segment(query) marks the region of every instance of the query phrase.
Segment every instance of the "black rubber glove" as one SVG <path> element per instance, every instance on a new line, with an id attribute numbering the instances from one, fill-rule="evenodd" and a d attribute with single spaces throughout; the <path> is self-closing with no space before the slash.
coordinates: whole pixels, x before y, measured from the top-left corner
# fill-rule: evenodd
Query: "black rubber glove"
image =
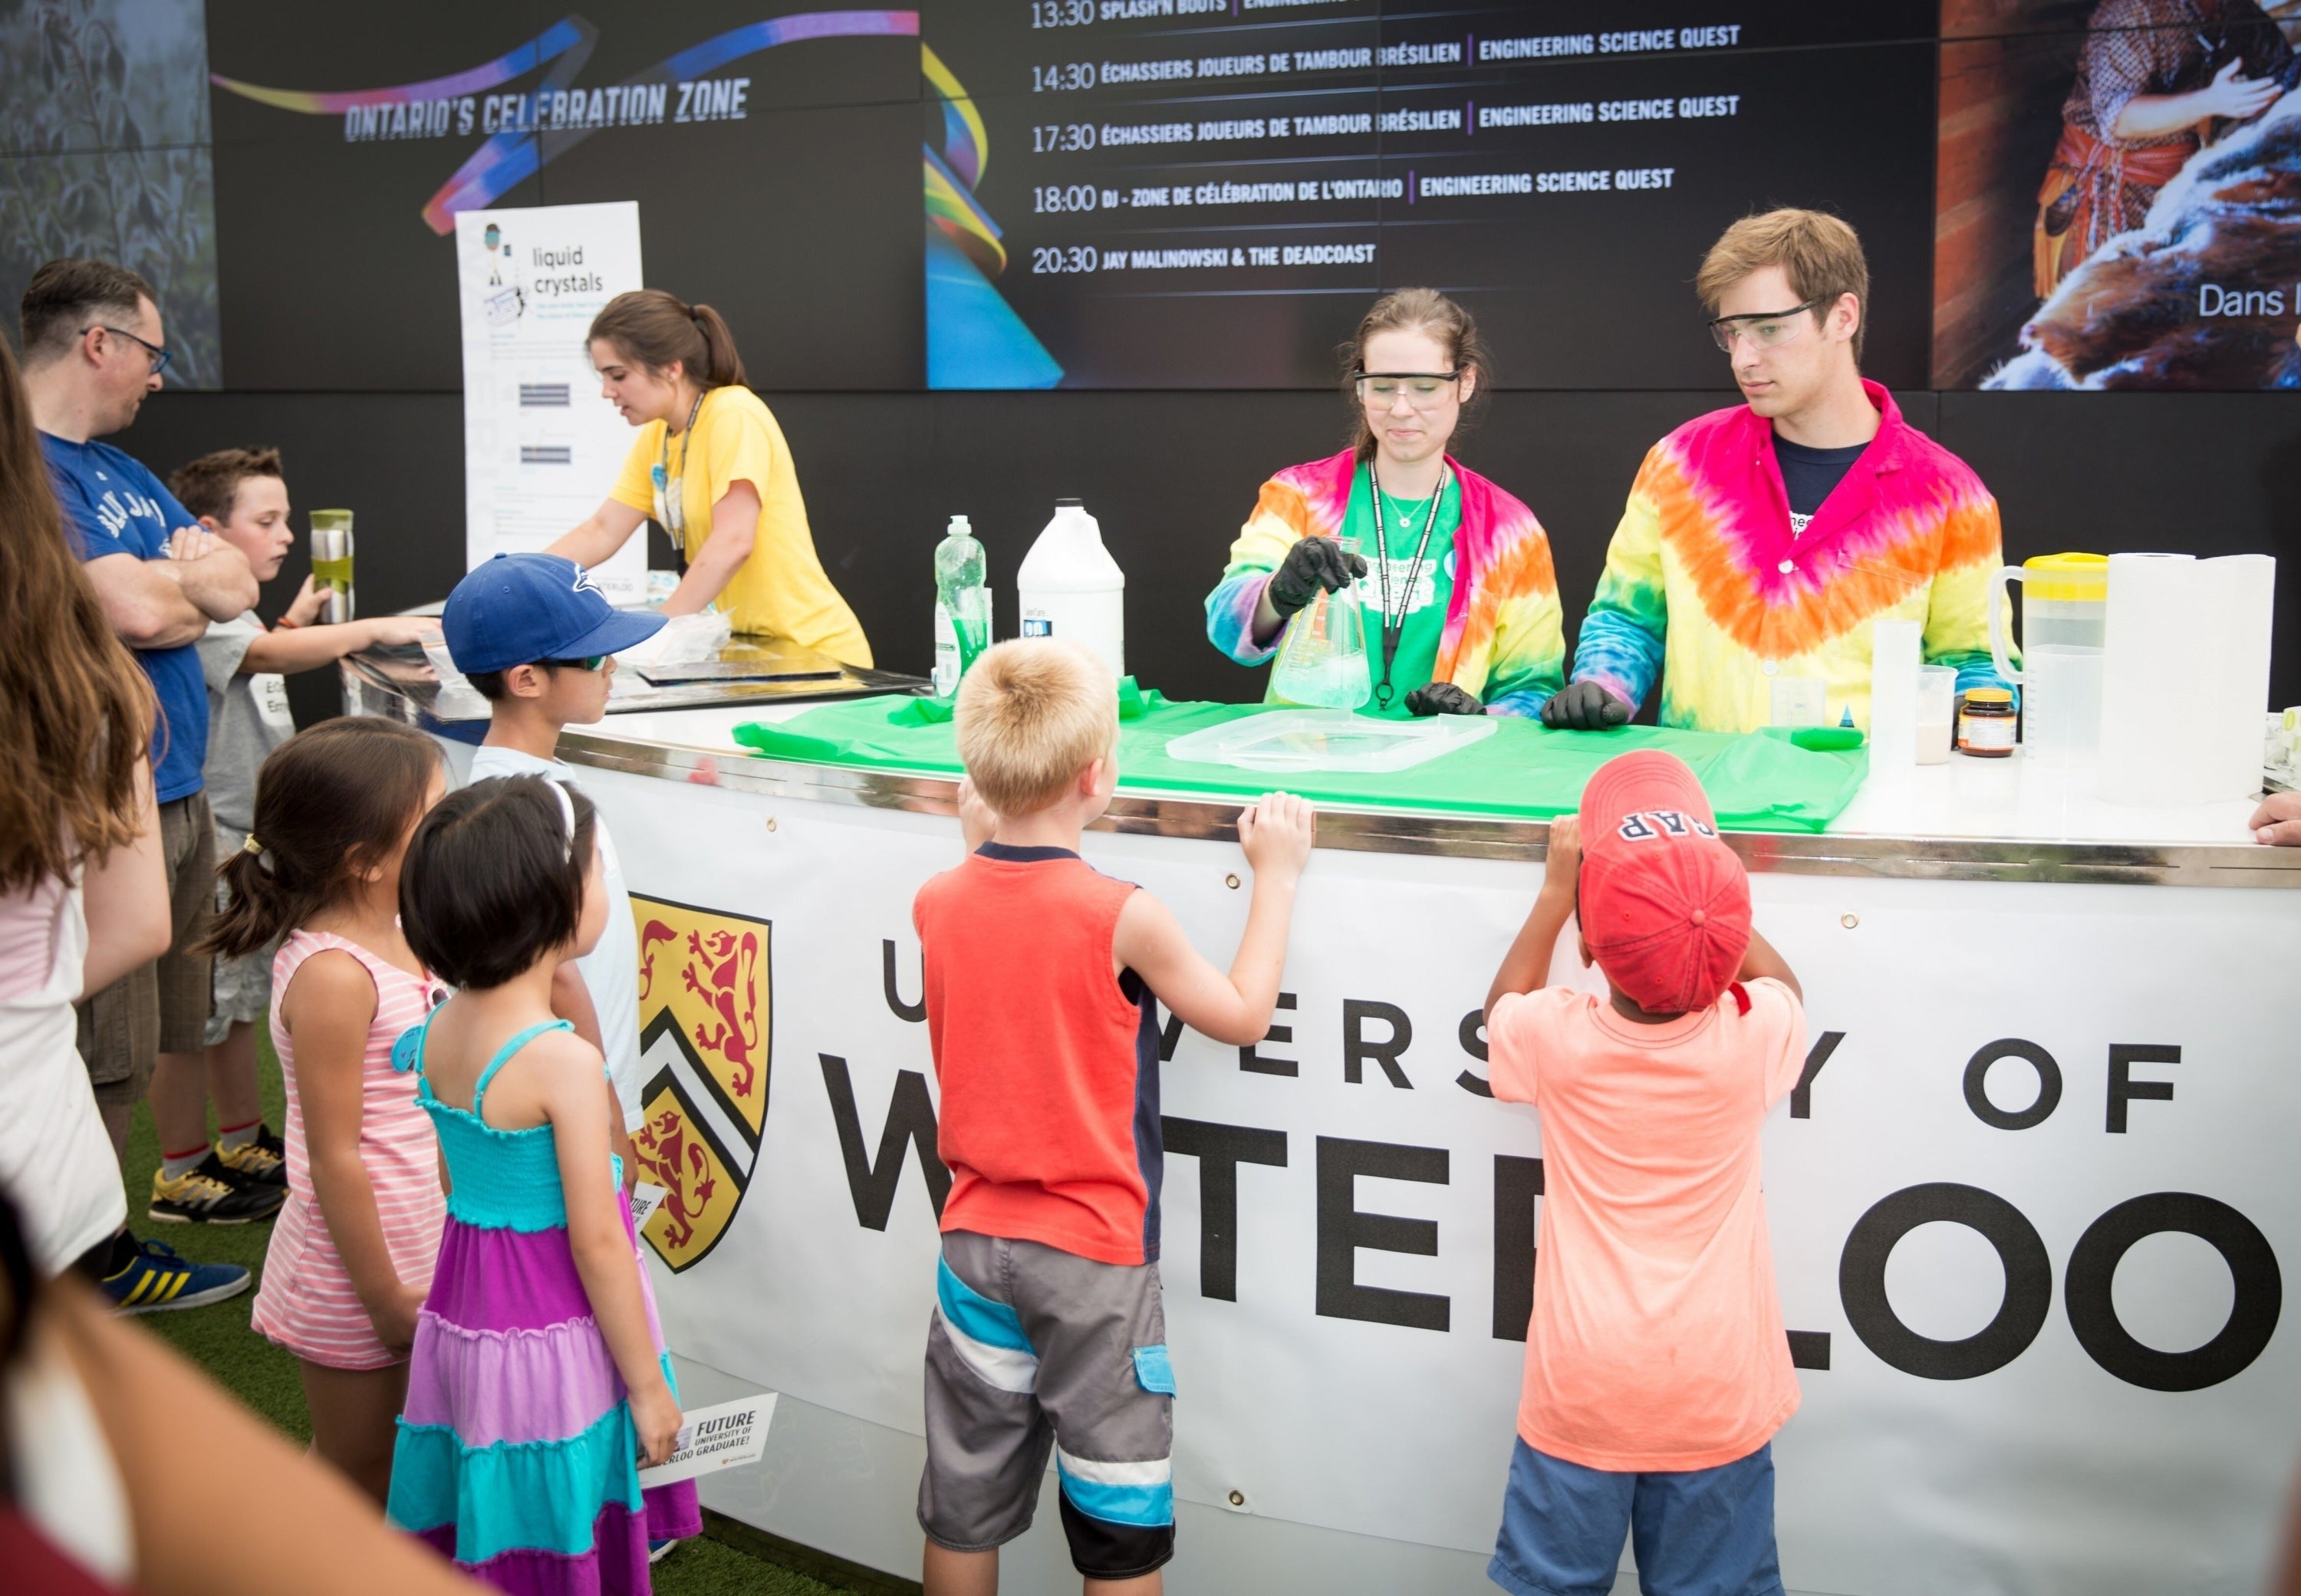
<path id="1" fill-rule="evenodd" d="M 1476 696 L 1453 683 L 1434 682 L 1409 692 L 1405 703 L 1410 713 L 1418 717 L 1448 714 L 1474 715 L 1485 714 L 1485 706 Z"/>
<path id="2" fill-rule="evenodd" d="M 1274 610 L 1282 619 L 1293 615 L 1310 602 L 1320 591 L 1335 592 L 1366 573 L 1368 565 L 1362 556 L 1345 553 L 1337 539 L 1322 536 L 1299 538 L 1268 582 L 1266 589 Z"/>
<path id="3" fill-rule="evenodd" d="M 1544 724 L 1552 729 L 1603 730 L 1627 723 L 1631 717 L 1632 708 L 1595 681 L 1571 682 L 1547 700 L 1539 715 Z"/>

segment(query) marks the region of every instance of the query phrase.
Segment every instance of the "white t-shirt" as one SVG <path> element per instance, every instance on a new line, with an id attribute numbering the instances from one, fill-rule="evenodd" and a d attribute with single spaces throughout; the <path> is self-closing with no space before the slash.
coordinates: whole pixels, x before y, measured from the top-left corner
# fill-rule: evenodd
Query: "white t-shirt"
<path id="1" fill-rule="evenodd" d="M 638 948 L 636 929 L 619 857 L 603 815 L 595 824 L 608 908 L 607 925 L 594 951 L 576 960 L 598 1017 L 607 1071 L 623 1109 L 626 1132 L 636 1132 L 644 1124 L 638 992 Z M 504 747 L 483 746 L 473 751 L 467 781 L 532 774 L 544 776 L 581 790 L 568 766 Z"/>
<path id="2" fill-rule="evenodd" d="M 28 965 L 10 971 L 9 997 L 0 1003 L 0 1182 L 16 1203 L 37 1270 L 53 1275 L 125 1224 L 127 1211 L 118 1168 L 77 1044 L 73 999 L 79 995 L 88 940 L 80 887 L 51 881 L 0 898 L 0 918 L 11 922 L 7 946 L 32 956 Z"/>

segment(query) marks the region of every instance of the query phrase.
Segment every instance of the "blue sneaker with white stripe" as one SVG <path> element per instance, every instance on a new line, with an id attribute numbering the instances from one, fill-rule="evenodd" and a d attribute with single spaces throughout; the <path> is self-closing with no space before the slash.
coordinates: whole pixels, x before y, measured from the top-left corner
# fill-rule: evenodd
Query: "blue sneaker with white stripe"
<path id="1" fill-rule="evenodd" d="M 249 1270 L 235 1265 L 197 1264 L 181 1258 L 170 1245 L 148 1239 L 138 1242 L 137 1252 L 121 1270 L 102 1279 L 101 1287 L 115 1311 L 129 1316 L 194 1308 L 226 1299 L 247 1291 L 253 1281 Z"/>

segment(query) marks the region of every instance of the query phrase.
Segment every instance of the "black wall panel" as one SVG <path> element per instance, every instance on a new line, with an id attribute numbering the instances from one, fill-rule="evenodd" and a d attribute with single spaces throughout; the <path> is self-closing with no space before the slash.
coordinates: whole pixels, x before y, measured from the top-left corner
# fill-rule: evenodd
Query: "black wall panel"
<path id="1" fill-rule="evenodd" d="M 1262 675 L 1233 666 L 1204 641 L 1201 603 L 1262 480 L 1274 468 L 1343 447 L 1348 415 L 1338 397 L 1317 393 L 833 394 L 767 394 L 791 443 L 824 564 L 856 608 L 883 665 L 923 673 L 929 664 L 932 548 L 950 513 L 968 513 L 988 551 L 1002 636 L 1015 631 L 1013 574 L 1058 497 L 1083 497 L 1128 577 L 1128 660 L 1143 680 L 1178 698 L 1243 699 L 1259 696 Z M 2301 701 L 2301 396 L 1942 394 L 1898 395 L 1911 421 L 1970 461 L 2002 502 L 2009 559 L 2071 548 L 2271 552 L 2286 564 L 2279 603 L 2274 702 Z M 463 569 L 462 400 L 448 395 L 169 394 L 116 441 L 163 473 L 199 452 L 232 444 L 276 444 L 286 451 L 297 509 L 347 504 L 359 513 L 361 603 L 371 613 L 443 597 Z M 1460 457 L 1531 504 L 1552 539 L 1570 637 L 1587 601 L 1631 478 L 1650 444 L 1678 422 L 1728 400 L 1723 393 L 1502 393 L 1461 442 Z M 305 570 L 301 546 L 264 601 L 267 615 L 284 605 Z M 328 689 L 312 678 L 297 695 L 299 714 L 312 714 Z"/>

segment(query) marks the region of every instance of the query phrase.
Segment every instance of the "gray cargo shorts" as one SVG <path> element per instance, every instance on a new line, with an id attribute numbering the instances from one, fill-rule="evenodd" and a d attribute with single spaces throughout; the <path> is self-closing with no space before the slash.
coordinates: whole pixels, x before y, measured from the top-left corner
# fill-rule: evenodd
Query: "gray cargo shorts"
<path id="1" fill-rule="evenodd" d="M 1124 1580 L 1158 1569 L 1173 1556 L 1172 1425 L 1173 1377 L 1167 1353 L 1158 1266 L 1105 1265 L 1033 1241 L 1000 1239 L 961 1231 L 944 1233 L 925 1361 L 927 1462 L 920 1487 L 917 1518 L 932 1541 L 956 1551 L 988 1550 L 1029 1529 L 1050 1448 L 1058 1468 L 1062 1522 L 1075 1567 L 1090 1579 Z"/>

